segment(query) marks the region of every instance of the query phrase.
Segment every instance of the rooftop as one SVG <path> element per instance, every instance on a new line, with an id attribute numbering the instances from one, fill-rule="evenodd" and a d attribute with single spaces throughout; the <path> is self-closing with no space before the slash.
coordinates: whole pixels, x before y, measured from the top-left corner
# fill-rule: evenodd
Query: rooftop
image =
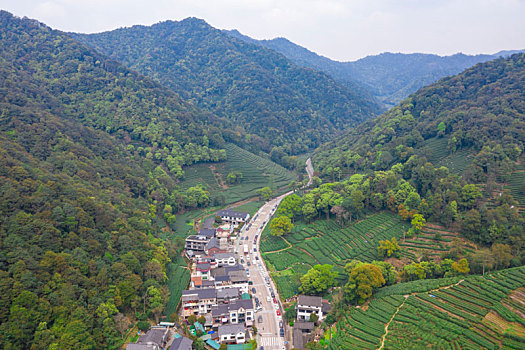
<path id="1" fill-rule="evenodd" d="M 168 334 L 168 328 L 152 328 L 145 334 L 139 337 L 137 343 L 142 344 L 153 343 L 157 344 L 162 347 L 164 342 L 166 341 Z"/>
<path id="2" fill-rule="evenodd" d="M 226 289 L 221 289 L 217 291 L 217 298 L 224 299 L 235 298 L 237 297 L 238 298 L 240 294 L 240 289 L 238 288 L 224 288 Z"/>
<path id="3" fill-rule="evenodd" d="M 227 325 L 222 325 L 218 327 L 218 334 L 220 338 L 223 335 L 233 334 L 244 333 L 245 329 L 244 325 L 240 324 L 229 324 Z"/>
<path id="4" fill-rule="evenodd" d="M 299 295 L 297 298 L 297 305 L 304 305 L 309 306 L 322 307 L 322 299 L 321 297 L 313 296 Z"/>
<path id="5" fill-rule="evenodd" d="M 245 219 L 250 216 L 248 215 L 250 214 L 243 212 L 239 212 L 229 209 L 225 209 L 227 210 L 219 210 L 217 213 L 218 216 L 225 216 L 237 218 Z"/>
<path id="6" fill-rule="evenodd" d="M 205 236 L 211 238 L 215 236 L 215 229 L 211 228 L 204 228 L 200 230 L 198 235 Z"/>
<path id="7" fill-rule="evenodd" d="M 183 300 L 192 300 L 196 295 L 198 299 L 212 299 L 216 298 L 216 290 L 213 288 L 208 288 L 204 289 L 188 290 L 183 290 L 182 292 L 182 296 Z"/>
<path id="8" fill-rule="evenodd" d="M 174 339 L 172 344 L 169 349 L 170 350 L 191 350 L 193 341 L 190 339 L 186 337 L 180 337 Z"/>
<path id="9" fill-rule="evenodd" d="M 306 322 L 296 321 L 294 324 L 294 329 L 307 330 L 313 330 L 314 328 L 314 323 L 312 322 Z"/>

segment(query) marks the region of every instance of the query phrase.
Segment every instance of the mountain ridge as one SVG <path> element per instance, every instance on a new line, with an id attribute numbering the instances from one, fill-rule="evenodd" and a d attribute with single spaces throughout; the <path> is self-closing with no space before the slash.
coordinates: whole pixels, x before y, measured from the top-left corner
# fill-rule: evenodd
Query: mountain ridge
<path id="1" fill-rule="evenodd" d="M 524 50 L 503 50 L 493 54 L 485 54 L 469 55 L 461 53 L 450 55 L 442 55 L 423 53 L 394 53 L 388 52 L 367 56 L 354 61 L 336 61 L 311 51 L 282 37 L 266 40 L 257 40 L 244 35 L 236 30 L 228 30 L 228 34 L 243 40 L 269 48 L 281 53 L 300 65 L 314 68 L 325 72 L 337 80 L 362 84 L 387 106 L 393 106 L 421 87 L 428 85 L 446 76 L 457 74 L 475 64 L 520 52 Z"/>
<path id="2" fill-rule="evenodd" d="M 236 39 L 196 18 L 190 18 L 182 21 L 164 21 L 151 26 L 137 26 L 96 34 L 88 35 L 69 33 L 75 38 L 134 69 L 155 79 L 176 92 L 184 98 L 233 121 L 238 128 L 249 134 L 250 144 L 271 154 L 273 160 L 280 161 L 284 156 L 302 153 L 317 146 L 323 141 L 345 128 L 354 126 L 382 110 L 372 95 L 365 95 L 337 82 L 323 72 L 297 66 L 284 56 L 271 50 Z M 236 143 L 241 144 L 246 140 L 238 139 Z M 235 139 L 233 130 L 228 134 Z"/>

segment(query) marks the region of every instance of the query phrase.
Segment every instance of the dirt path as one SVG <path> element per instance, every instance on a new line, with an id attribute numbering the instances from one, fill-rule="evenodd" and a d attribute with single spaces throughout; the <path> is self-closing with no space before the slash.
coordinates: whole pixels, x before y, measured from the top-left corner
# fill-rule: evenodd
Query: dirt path
<path id="1" fill-rule="evenodd" d="M 385 324 L 385 334 L 382 336 L 380 348 L 379 346 L 378 350 L 381 350 L 384 346 L 385 341 L 389 331 L 388 330 L 390 324 L 393 320 L 399 311 L 404 305 L 409 296 L 410 295 L 404 295 L 405 299 L 403 302 L 396 310 L 389 321 Z"/>
<path id="2" fill-rule="evenodd" d="M 275 253 L 281 252 L 289 249 L 293 247 L 293 245 L 287 241 L 284 237 L 281 237 L 285 242 L 288 246 L 288 247 L 282 249 L 266 252 L 264 252 L 264 254 Z"/>
<path id="3" fill-rule="evenodd" d="M 404 295 L 405 300 L 403 302 L 396 310 L 390 319 L 385 325 L 385 333 L 382 337 L 381 344 L 378 350 L 381 350 L 384 346 L 385 341 L 388 334 L 388 328 L 391 323 L 399 311 L 404 305 L 406 301 L 410 295 L 421 294 L 416 292 L 411 294 Z M 426 293 L 447 289 L 458 285 L 464 281 L 464 279 L 461 279 L 461 280 L 454 284 L 449 285 L 444 287 L 441 287 L 427 291 Z"/>

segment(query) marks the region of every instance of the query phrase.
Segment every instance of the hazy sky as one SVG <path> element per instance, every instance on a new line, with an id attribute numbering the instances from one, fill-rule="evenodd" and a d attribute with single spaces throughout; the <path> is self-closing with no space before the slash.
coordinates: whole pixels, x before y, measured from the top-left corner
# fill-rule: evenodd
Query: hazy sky
<path id="1" fill-rule="evenodd" d="M 202 18 L 215 27 L 223 29 L 237 29 L 242 33 L 258 39 L 284 37 L 313 51 L 336 60 L 353 60 L 372 54 L 384 52 L 420 52 L 441 54 L 466 53 L 492 53 L 506 49 L 525 49 L 525 0 L 288 0 L 0 0 L 0 7 L 21 17 L 25 16 L 37 19 L 56 29 L 80 32 L 98 32 L 136 24 L 148 25 L 168 19 L 179 20 L 190 16 Z"/>

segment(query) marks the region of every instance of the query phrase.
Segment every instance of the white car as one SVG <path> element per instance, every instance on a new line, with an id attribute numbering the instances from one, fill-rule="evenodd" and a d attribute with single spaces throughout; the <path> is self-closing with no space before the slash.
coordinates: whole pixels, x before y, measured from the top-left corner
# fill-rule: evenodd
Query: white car
<path id="1" fill-rule="evenodd" d="M 266 299 L 269 303 L 271 301 L 271 297 L 269 296 L 268 295 Z"/>

